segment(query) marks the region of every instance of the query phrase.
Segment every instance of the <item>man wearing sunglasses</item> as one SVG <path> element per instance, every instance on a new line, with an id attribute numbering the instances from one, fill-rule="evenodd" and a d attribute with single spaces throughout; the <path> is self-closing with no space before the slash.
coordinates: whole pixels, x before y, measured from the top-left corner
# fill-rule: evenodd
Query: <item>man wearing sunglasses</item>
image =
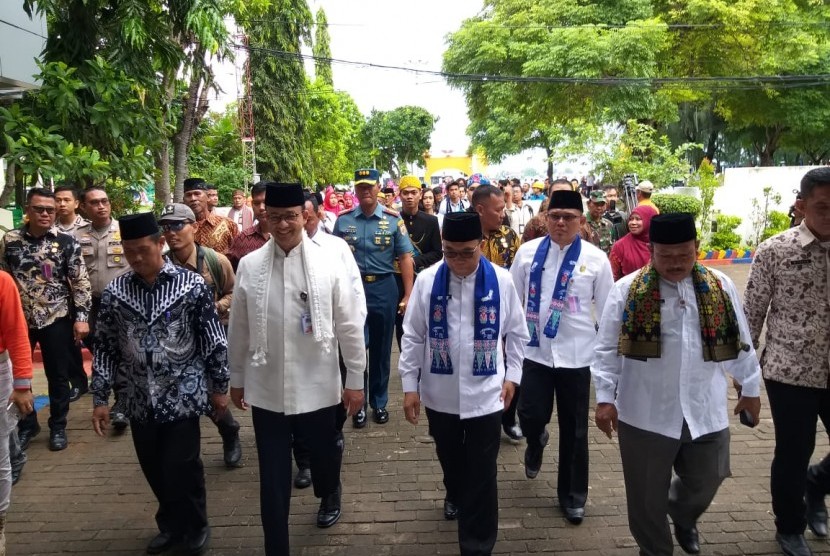
<path id="1" fill-rule="evenodd" d="M 28 326 L 31 348 L 39 342 L 48 384 L 50 403 L 50 431 L 49 448 L 55 452 L 67 448 L 66 426 L 70 397 L 69 368 L 78 357 L 79 343 L 89 334 L 88 317 L 90 309 L 90 284 L 79 244 L 73 236 L 59 232 L 55 226 L 56 208 L 54 193 L 42 188 L 33 188 L 27 195 L 26 215 L 29 221 L 21 228 L 8 232 L 0 241 L 0 266 L 12 274 L 17 282 Z M 25 450 L 30 440 L 41 431 L 35 410 L 19 422 L 19 436 L 21 449 Z"/>
<path id="2" fill-rule="evenodd" d="M 165 206 L 159 218 L 159 224 L 169 248 L 168 257 L 173 264 L 195 272 L 201 276 L 212 296 L 221 323 L 227 329 L 235 279 L 231 264 L 225 256 L 208 247 L 195 243 L 195 214 L 186 204 L 174 203 Z M 242 467 L 242 452 L 239 437 L 239 425 L 228 408 L 219 418 L 212 414 L 211 418 L 216 425 L 223 440 L 224 463 L 229 468 Z"/>
<path id="3" fill-rule="evenodd" d="M 582 522 L 588 490 L 588 411 L 591 375 L 589 370 L 596 340 L 596 326 L 613 283 L 611 267 L 605 254 L 589 242 L 581 240 L 579 232 L 585 221 L 581 194 L 571 190 L 557 190 L 552 193 L 546 216 L 548 235 L 523 244 L 518 250 L 511 270 L 516 288 L 524 303 L 526 320 L 531 339 L 525 350 L 518 414 L 528 443 L 524 459 L 526 477 L 535 478 L 541 469 L 543 450 L 549 439 L 548 425 L 556 401 L 559 430 L 558 479 L 557 489 L 559 505 L 568 521 L 576 526 Z"/>

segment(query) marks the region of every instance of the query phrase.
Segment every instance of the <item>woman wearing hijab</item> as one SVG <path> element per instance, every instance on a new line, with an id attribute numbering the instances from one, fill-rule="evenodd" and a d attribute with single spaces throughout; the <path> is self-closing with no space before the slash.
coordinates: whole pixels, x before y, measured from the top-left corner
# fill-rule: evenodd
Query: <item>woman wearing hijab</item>
<path id="1" fill-rule="evenodd" d="M 649 239 L 649 233 L 651 218 L 657 214 L 653 207 L 642 205 L 632 210 L 628 220 L 628 227 L 629 233 L 614 243 L 609 255 L 614 280 L 617 281 L 623 277 L 642 268 L 650 262 Z"/>

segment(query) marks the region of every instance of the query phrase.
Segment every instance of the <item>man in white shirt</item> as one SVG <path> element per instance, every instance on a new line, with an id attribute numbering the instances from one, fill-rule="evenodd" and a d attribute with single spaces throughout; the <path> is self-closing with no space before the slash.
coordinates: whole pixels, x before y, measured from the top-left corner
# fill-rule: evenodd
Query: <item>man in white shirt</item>
<path id="1" fill-rule="evenodd" d="M 457 182 L 452 182 L 447 185 L 446 193 L 448 195 L 440 202 L 438 210 L 441 215 L 457 212 L 465 212 L 469 206 L 469 202 L 463 199 L 462 198 L 460 187 Z"/>
<path id="2" fill-rule="evenodd" d="M 474 213 L 453 213 L 446 216 L 443 229 L 444 261 L 422 271 L 416 280 L 405 317 L 399 371 L 403 382 L 405 418 L 412 424 L 418 423 L 422 395 L 430 430 L 443 471 L 446 494 L 444 505 L 444 519 L 459 519 L 458 535 L 461 555 L 491 554 L 498 532 L 497 457 L 499 452 L 501 417 L 520 381 L 523 347 L 528 337 L 518 297 L 508 272 L 490 263 L 481 255 L 482 233 L 479 216 Z"/>
<path id="3" fill-rule="evenodd" d="M 348 415 L 363 407 L 363 372 L 366 362 L 363 334 L 366 313 L 365 296 L 348 277 L 357 271 L 343 272 L 343 265 L 350 263 L 345 256 L 332 265 L 332 250 L 310 240 L 302 231 L 308 215 L 301 184 L 271 184 L 266 186 L 267 221 L 271 237 L 265 245 L 240 260 L 229 327 L 229 362 L 231 370 L 231 399 L 238 408 L 246 410 L 251 406 L 260 470 L 261 517 L 267 554 L 290 554 L 288 524 L 291 476 L 291 431 L 294 426 L 303 432 L 309 451 L 315 496 L 322 499 L 317 516 L 317 527 L 330 527 L 339 519 L 341 512 L 340 472 L 342 453 L 338 445 L 337 406 L 342 402 Z M 343 390 L 338 367 L 338 343 L 348 370 Z"/>
<path id="4" fill-rule="evenodd" d="M 522 189 L 520 185 L 508 186 L 505 190 L 505 201 L 508 197 L 508 195 L 512 196 L 514 210 L 508 214 L 511 228 L 520 236 L 524 233 L 524 229 L 527 224 L 533 217 L 533 208 L 529 205 L 523 203 L 522 193 Z"/>
<path id="5" fill-rule="evenodd" d="M 543 451 L 549 437 L 546 427 L 550 420 L 556 399 L 559 430 L 558 484 L 557 489 L 559 505 L 568 521 L 577 526 L 583 521 L 588 490 L 588 417 L 590 386 L 590 364 L 596 337 L 596 323 L 613 283 L 611 267 L 605 254 L 590 243 L 580 239 L 579 232 L 585 221 L 581 194 L 570 190 L 552 192 L 547 216 L 548 235 L 523 244 L 517 252 L 510 272 L 523 303 L 531 339 L 526 348 L 518 411 L 522 428 L 528 443 L 524 456 L 526 477 L 536 478 L 541 467 Z"/>
<path id="6" fill-rule="evenodd" d="M 626 491 L 629 526 L 643 556 L 671 556 L 673 545 L 667 515 L 672 517 L 677 542 L 686 553 L 699 553 L 697 521 L 710 504 L 724 478 L 729 476 L 729 421 L 727 413 L 727 372 L 742 384 L 743 394 L 735 408 L 736 415 L 746 409 L 753 423 L 758 423 L 760 408 L 760 369 L 751 340 L 750 331 L 734 284 L 724 274 L 698 265 L 695 223 L 691 214 L 668 214 L 652 218 L 650 231 L 652 263 L 617 282 L 608 297 L 601 320 L 595 358 L 591 366 L 596 392 L 596 425 L 608 436 L 618 430 Z"/>

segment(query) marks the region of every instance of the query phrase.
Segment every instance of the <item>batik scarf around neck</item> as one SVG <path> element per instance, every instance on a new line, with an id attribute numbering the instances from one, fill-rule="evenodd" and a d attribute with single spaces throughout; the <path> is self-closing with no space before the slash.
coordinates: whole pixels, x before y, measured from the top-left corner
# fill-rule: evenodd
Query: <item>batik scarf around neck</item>
<path id="1" fill-rule="evenodd" d="M 581 240 L 578 234 L 564 256 L 553 292 L 550 307 L 550 316 L 543 331 L 547 338 L 555 338 L 565 304 L 568 287 L 578 259 L 581 253 Z M 544 264 L 551 245 L 550 236 L 546 236 L 537 249 L 530 268 L 529 288 L 527 300 L 526 319 L 530 336 L 529 347 L 539 347 L 539 337 L 538 333 L 540 310 L 541 283 Z"/>
<path id="2" fill-rule="evenodd" d="M 731 299 L 723 289 L 717 277 L 697 262 L 692 271 L 692 278 L 699 315 L 704 362 L 719 362 L 737 359 L 739 351 L 746 351 L 749 347 L 741 342 L 737 317 Z M 648 264 L 641 269 L 631 284 L 625 306 L 618 346 L 618 355 L 640 360 L 661 357 L 661 316 L 660 277 L 652 265 Z"/>
<path id="3" fill-rule="evenodd" d="M 472 376 L 489 376 L 497 373 L 498 351 L 498 343 L 500 336 L 500 295 L 498 279 L 492 264 L 481 256 L 476 274 L 474 290 L 475 299 L 474 330 L 474 340 L 473 345 L 474 355 Z M 447 316 L 447 306 L 449 298 L 449 288 L 450 270 L 443 261 L 437 271 L 430 296 L 431 320 L 429 328 L 429 345 L 432 358 L 430 372 L 436 374 L 453 374 L 453 366 L 449 352 L 450 344 Z"/>

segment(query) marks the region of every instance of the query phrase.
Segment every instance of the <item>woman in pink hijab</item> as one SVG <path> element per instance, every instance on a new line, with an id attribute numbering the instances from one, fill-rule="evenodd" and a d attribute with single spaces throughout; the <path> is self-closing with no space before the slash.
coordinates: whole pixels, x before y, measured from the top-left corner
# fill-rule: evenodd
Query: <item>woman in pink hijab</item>
<path id="1" fill-rule="evenodd" d="M 345 210 L 348 211 L 352 210 L 354 207 L 354 198 L 351 192 L 346 192 L 344 195 L 344 202 Z"/>
<path id="2" fill-rule="evenodd" d="M 613 276 L 616 281 L 627 275 L 640 269 L 650 262 L 649 240 L 649 231 L 651 219 L 658 213 L 651 206 L 639 206 L 632 210 L 628 220 L 629 233 L 613 244 L 609 255 Z"/>
<path id="3" fill-rule="evenodd" d="M 340 208 L 338 203 L 338 199 L 334 190 L 330 185 L 325 192 L 324 201 L 324 211 L 332 213 L 335 217 L 339 214 Z"/>

